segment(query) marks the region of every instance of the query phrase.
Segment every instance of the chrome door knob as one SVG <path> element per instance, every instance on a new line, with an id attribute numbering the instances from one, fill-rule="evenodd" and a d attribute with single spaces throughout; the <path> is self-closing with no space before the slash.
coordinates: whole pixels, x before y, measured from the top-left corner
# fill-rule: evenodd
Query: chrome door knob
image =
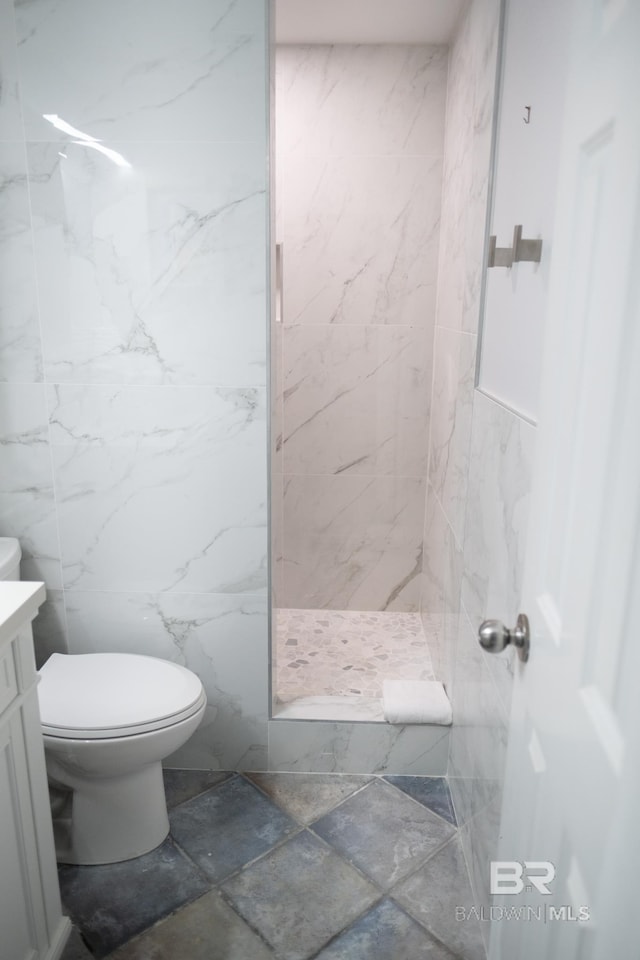
<path id="1" fill-rule="evenodd" d="M 529 624 L 527 616 L 521 613 L 518 617 L 515 629 L 509 630 L 500 620 L 485 620 L 479 627 L 479 643 L 488 653 L 501 653 L 509 643 L 516 647 L 520 658 L 524 663 L 528 659 L 530 642 Z"/>

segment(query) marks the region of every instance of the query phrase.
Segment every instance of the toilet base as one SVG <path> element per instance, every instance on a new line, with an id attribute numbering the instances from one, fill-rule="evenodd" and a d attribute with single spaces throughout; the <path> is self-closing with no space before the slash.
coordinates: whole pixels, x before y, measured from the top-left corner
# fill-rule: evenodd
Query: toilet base
<path id="1" fill-rule="evenodd" d="M 122 776 L 109 778 L 70 776 L 68 770 L 61 770 L 51 758 L 46 757 L 50 776 L 70 791 L 69 802 L 60 804 L 60 798 L 52 811 L 57 862 L 69 864 L 92 865 L 112 863 L 129 860 L 147 853 L 161 844 L 169 833 L 169 827 L 161 763 L 155 762 Z"/>

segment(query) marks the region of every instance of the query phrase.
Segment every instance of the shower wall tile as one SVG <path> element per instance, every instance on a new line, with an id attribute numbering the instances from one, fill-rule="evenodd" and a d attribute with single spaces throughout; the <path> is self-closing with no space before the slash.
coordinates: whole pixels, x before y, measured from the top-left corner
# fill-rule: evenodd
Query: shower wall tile
<path id="1" fill-rule="evenodd" d="M 500 10 L 501 0 L 474 0 L 460 25 L 450 54 L 443 173 L 443 189 L 430 448 L 429 486 L 421 609 L 424 620 L 435 618 L 450 665 L 449 690 L 453 711 L 449 761 L 450 782 L 477 905 L 490 906 L 487 885 L 488 862 L 496 856 L 504 758 L 507 738 L 510 679 L 508 658 L 486 656 L 477 643 L 480 608 L 492 591 L 496 599 L 504 592 L 505 578 L 510 580 L 509 595 L 520 575 L 525 472 L 529 437 L 520 437 L 521 426 L 506 423 L 511 414 L 488 411 L 485 400 L 474 388 L 476 343 L 480 314 Z M 506 545 L 503 508 L 507 511 L 509 532 Z M 493 608 L 487 614 L 500 616 Z"/>
<path id="2" fill-rule="evenodd" d="M 0 383 L 0 445 L 2 449 L 2 497 L 0 501 L 0 532 L 2 536 L 14 536 L 20 539 L 23 555 L 20 571 L 23 579 L 43 580 L 48 588 L 59 589 L 62 585 L 51 460 L 45 390 L 45 385 L 37 383 Z"/>
<path id="3" fill-rule="evenodd" d="M 264 140 L 266 124 L 265 6 L 252 0 L 180 0 L 155 0 L 151 13 L 145 0 L 113 0 L 108 5 L 75 0 L 60 4 L 55 0 L 16 0 L 23 104 L 27 139 L 62 141 L 66 139 L 45 117 L 54 114 L 88 136 L 106 141 L 110 147 L 115 140 L 168 141 Z"/>
<path id="4" fill-rule="evenodd" d="M 461 616 L 456 648 L 456 663 L 453 687 L 453 700 L 455 705 L 454 724 L 451 731 L 449 766 L 450 787 L 459 824 L 467 823 L 501 794 L 507 743 L 508 720 L 485 661 L 485 655 L 479 645 L 476 632 L 466 616 Z"/>
<path id="5" fill-rule="evenodd" d="M 454 654 L 459 627 L 461 586 L 463 563 L 462 551 L 456 540 L 445 514 L 431 486 L 427 491 L 424 540 L 425 548 L 421 581 L 421 615 L 427 635 L 435 641 L 430 644 L 435 676 L 444 683 L 447 691 L 451 690 L 452 683 Z"/>
<path id="6" fill-rule="evenodd" d="M 20 104 L 17 47 L 17 41 L 13 0 L 0 0 L 0 140 L 18 141 L 23 139 L 23 128 Z"/>
<path id="7" fill-rule="evenodd" d="M 410 611 L 416 609 L 420 582 L 425 493 L 424 480 L 413 478 L 352 476 L 342 475 L 333 477 L 285 476 L 284 505 L 284 592 L 283 603 L 285 607 Z"/>
<path id="8" fill-rule="evenodd" d="M 283 397 L 284 547 L 282 604 L 293 607 L 418 610 L 420 539 L 424 510 L 414 499 L 419 484 L 423 491 L 427 468 L 429 404 L 438 263 L 443 146 L 448 54 L 444 47 L 387 45 L 279 46 L 276 65 L 277 97 L 276 135 L 279 239 L 284 242 L 284 323 Z"/>
<path id="9" fill-rule="evenodd" d="M 33 382 L 42 380 L 42 359 L 35 279 L 34 256 L 29 205 L 29 188 L 23 142 L 0 142 L 0 287 L 2 294 L 0 301 L 0 380 L 7 381 Z M 6 78 L 0 75 L 0 129 L 9 129 L 12 124 L 3 105 L 10 100 L 11 84 L 7 77 L 8 90 L 6 94 L 2 86 Z M 7 11 L 0 6 L 0 31 Z"/>
<path id="10" fill-rule="evenodd" d="M 477 625 L 487 617 L 500 619 L 507 623 L 515 623 L 520 607 L 536 428 L 478 391 L 475 397 L 471 443 L 467 517 L 464 548 L 464 575 L 462 593 L 464 606 L 472 624 Z M 487 662 L 506 709 L 510 707 L 513 667 L 513 650 L 500 656 L 487 656 Z"/>
<path id="11" fill-rule="evenodd" d="M 246 597 L 197 594 L 110 593 L 75 590 L 68 596 L 67 607 L 71 653 L 112 652 L 129 652 L 165 658 L 192 669 L 200 678 L 207 694 L 208 704 L 202 724 L 188 744 L 170 760 L 170 765 L 214 769 L 266 769 L 268 699 L 265 679 L 268 669 L 267 649 L 264 640 L 267 629 L 267 599 L 263 597 Z"/>
<path id="12" fill-rule="evenodd" d="M 61 385 L 50 388 L 51 430 L 65 585 L 67 589 L 244 593 L 255 593 L 266 589 L 266 487 L 264 471 L 266 436 L 264 391 L 252 388 L 85 386 Z"/>
<path id="13" fill-rule="evenodd" d="M 447 102 L 445 149 L 443 163 L 443 194 L 439 267 L 437 321 L 439 325 L 460 329 L 462 324 L 466 270 L 465 256 L 468 248 L 466 240 L 467 216 L 473 173 L 473 142 L 475 81 L 469 45 L 464 42 L 470 28 L 466 19 L 450 54 Z"/>
<path id="14" fill-rule="evenodd" d="M 430 443 L 429 479 L 459 543 L 463 544 L 465 512 L 469 466 L 469 446 L 474 398 L 476 337 L 443 327 L 437 327 L 434 348 L 435 355 Z"/>
<path id="15" fill-rule="evenodd" d="M 496 69 L 499 39 L 500 4 L 492 0 L 476 0 L 470 13 L 471 28 L 478 41 L 472 46 L 475 63 L 476 81 L 474 91 L 474 123 L 471 159 L 471 173 L 465 233 L 465 278 L 462 320 L 462 329 L 475 334 L 479 329 L 487 227 L 487 208 L 490 180 Z"/>
<path id="16" fill-rule="evenodd" d="M 376 323 L 432 326 L 435 308 L 442 171 L 441 156 L 399 157 L 375 156 L 282 158 L 286 188 L 283 215 L 283 236 L 285 247 L 285 323 Z"/>
<path id="17" fill-rule="evenodd" d="M 266 378 L 264 307 L 266 257 L 264 233 L 265 211 L 264 155 L 258 145 L 124 142 L 116 144 L 118 152 L 131 166 L 126 169 L 82 143 L 32 143 L 28 150 L 42 326 L 47 378 L 59 382 L 113 382 L 238 385 L 263 384 Z"/>
<path id="18" fill-rule="evenodd" d="M 468 500 L 469 507 L 464 542 L 465 568 L 463 590 L 463 601 L 472 623 L 490 616 L 509 621 L 517 614 L 520 600 L 532 469 L 535 444 L 536 428 L 478 391 L 475 395 L 471 443 Z"/>
<path id="19" fill-rule="evenodd" d="M 323 46 L 282 46 L 278 51 L 277 97 L 286 102 L 287 109 L 279 113 L 277 119 L 277 149 L 280 154 L 314 155 L 393 154 L 398 155 L 441 154 L 443 138 L 447 73 L 447 48 L 442 46 L 362 45 L 341 45 Z"/>
<path id="20" fill-rule="evenodd" d="M 424 438 L 427 434 L 432 360 L 430 335 L 423 328 L 341 325 L 303 325 L 287 325 L 284 330 L 284 425 L 283 436 L 284 472 L 288 474 L 341 474 L 392 475 L 421 477 L 425 475 L 427 454 Z"/>

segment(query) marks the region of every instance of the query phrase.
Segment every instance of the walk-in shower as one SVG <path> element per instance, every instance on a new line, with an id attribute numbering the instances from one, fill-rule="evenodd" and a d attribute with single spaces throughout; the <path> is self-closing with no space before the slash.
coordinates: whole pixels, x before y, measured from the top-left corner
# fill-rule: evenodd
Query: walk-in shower
<path id="1" fill-rule="evenodd" d="M 423 601 L 426 502 L 429 471 L 433 352 L 437 299 L 449 48 L 445 43 L 293 43 L 277 45 L 275 63 L 275 239 L 280 248 L 278 308 L 272 320 L 272 683 L 275 715 L 325 718 L 382 719 L 381 702 L 383 679 L 435 679 L 429 641 L 435 617 Z M 430 452 L 436 469 L 442 451 Z"/>

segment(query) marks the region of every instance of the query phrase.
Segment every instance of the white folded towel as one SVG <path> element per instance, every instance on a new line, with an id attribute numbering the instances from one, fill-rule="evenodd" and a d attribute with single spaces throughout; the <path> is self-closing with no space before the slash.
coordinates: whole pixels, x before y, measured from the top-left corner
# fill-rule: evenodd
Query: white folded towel
<path id="1" fill-rule="evenodd" d="M 423 724 L 427 723 L 445 725 L 450 725 L 452 721 L 451 705 L 442 683 L 437 681 L 417 681 L 383 680 L 383 702 L 385 719 L 388 723 L 399 724 Z"/>

